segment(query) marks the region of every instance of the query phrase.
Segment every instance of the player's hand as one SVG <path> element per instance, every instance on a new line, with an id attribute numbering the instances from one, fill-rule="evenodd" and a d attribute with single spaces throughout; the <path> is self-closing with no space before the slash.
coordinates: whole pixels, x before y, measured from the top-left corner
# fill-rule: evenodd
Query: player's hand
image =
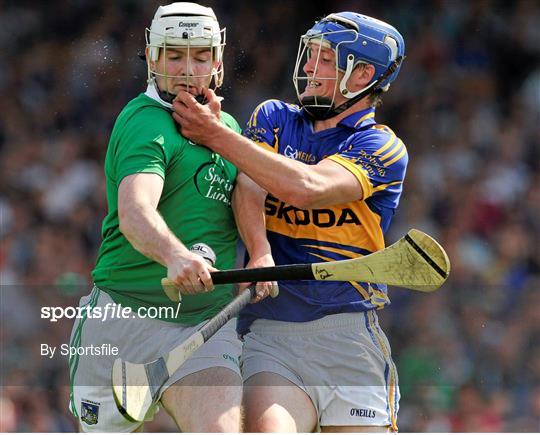
<path id="1" fill-rule="evenodd" d="M 182 135 L 198 144 L 206 145 L 216 133 L 223 126 L 220 121 L 221 104 L 220 99 L 212 90 L 203 87 L 203 93 L 207 99 L 207 103 L 203 105 L 198 103 L 192 94 L 184 91 L 180 91 L 173 102 L 173 117 L 180 126 Z"/>
<path id="2" fill-rule="evenodd" d="M 256 283 L 256 297 L 252 299 L 251 303 L 257 303 L 265 298 L 270 295 L 273 298 L 277 297 L 279 293 L 279 289 L 278 285 L 276 281 L 268 281 L 266 282 L 260 282 Z M 249 262 L 245 268 L 271 267 L 276 265 L 270 253 L 257 257 L 251 258 Z M 241 292 L 253 283 L 241 283 L 239 286 L 239 291 Z"/>
<path id="3" fill-rule="evenodd" d="M 211 278 L 210 273 L 217 270 L 208 264 L 206 260 L 201 256 L 188 251 L 184 254 L 175 258 L 173 262 L 168 265 L 167 278 L 173 282 L 181 294 L 192 294 L 208 292 L 214 290 L 214 285 Z"/>
<path id="4" fill-rule="evenodd" d="M 221 102 L 223 99 L 223 97 L 217 96 L 213 90 L 205 87 L 202 87 L 202 93 L 206 99 L 206 105 L 211 111 L 218 120 L 222 119 L 221 118 Z"/>

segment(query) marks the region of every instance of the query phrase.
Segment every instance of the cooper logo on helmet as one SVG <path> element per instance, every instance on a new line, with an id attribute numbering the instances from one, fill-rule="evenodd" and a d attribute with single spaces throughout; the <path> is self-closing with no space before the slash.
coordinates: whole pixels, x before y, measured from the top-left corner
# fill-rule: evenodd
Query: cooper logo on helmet
<path id="1" fill-rule="evenodd" d="M 199 23 L 187 22 L 179 22 L 178 25 L 178 27 L 195 27 L 199 26 Z"/>

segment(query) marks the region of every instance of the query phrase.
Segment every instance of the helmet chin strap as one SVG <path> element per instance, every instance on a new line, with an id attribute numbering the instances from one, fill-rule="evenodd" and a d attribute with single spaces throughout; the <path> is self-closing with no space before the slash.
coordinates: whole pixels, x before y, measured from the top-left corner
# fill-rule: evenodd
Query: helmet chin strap
<path id="1" fill-rule="evenodd" d="M 172 109 L 172 104 L 177 95 L 171 93 L 167 91 L 162 91 L 157 84 L 154 78 L 150 84 L 153 86 L 157 94 L 164 104 L 165 102 L 168 109 Z M 206 96 L 203 94 L 199 94 L 194 96 L 195 100 L 200 104 L 206 104 L 207 102 Z"/>
<path id="2" fill-rule="evenodd" d="M 366 96 L 372 93 L 379 93 L 383 90 L 378 86 L 385 81 L 389 76 L 395 72 L 403 60 L 403 56 L 399 56 L 377 80 L 373 82 L 362 90 L 357 92 L 354 96 L 347 101 L 337 107 L 334 106 L 333 102 L 330 98 L 324 97 L 308 96 L 301 99 L 300 103 L 304 107 L 307 114 L 312 120 L 326 120 L 336 116 L 343 112 Z M 341 83 L 349 76 L 352 69 L 348 64 L 347 73 Z M 348 92 L 345 86 L 339 85 L 343 95 Z M 320 107 L 321 102 L 324 106 Z"/>
<path id="3" fill-rule="evenodd" d="M 176 98 L 176 95 L 168 92 L 169 91 L 162 91 L 157 84 L 156 82 L 154 85 L 157 91 L 160 98 L 164 101 L 169 104 L 172 104 L 174 99 Z"/>
<path id="4" fill-rule="evenodd" d="M 166 91 L 162 91 L 158 89 L 158 93 L 161 99 L 166 102 L 170 104 L 172 104 L 177 95 L 173 94 L 170 93 Z M 194 95 L 195 100 L 200 104 L 206 104 L 207 100 L 205 95 L 203 94 L 199 94 L 195 96 Z"/>
<path id="5" fill-rule="evenodd" d="M 302 98 L 301 103 L 309 117 L 313 120 L 326 120 L 338 115 L 359 101 L 371 92 L 378 92 L 376 91 L 372 91 L 372 85 L 356 96 L 348 100 L 337 107 L 335 107 L 330 98 L 322 97 L 309 96 Z M 316 106 L 315 103 L 324 104 L 324 106 Z"/>

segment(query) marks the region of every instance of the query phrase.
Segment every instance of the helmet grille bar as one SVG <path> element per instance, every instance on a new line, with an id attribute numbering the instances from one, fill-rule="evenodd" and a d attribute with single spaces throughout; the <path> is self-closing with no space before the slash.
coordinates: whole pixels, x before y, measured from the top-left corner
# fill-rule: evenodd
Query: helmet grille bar
<path id="1" fill-rule="evenodd" d="M 354 30 L 359 31 L 359 26 L 353 21 L 341 16 L 334 14 L 330 14 L 321 21 L 326 22 L 332 22 L 343 25 L 345 27 Z"/>
<path id="2" fill-rule="evenodd" d="M 160 18 L 171 17 L 185 17 L 202 16 L 214 18 L 212 16 L 208 15 L 204 15 L 192 13 L 182 13 L 180 14 L 176 13 L 173 13 L 169 14 L 165 14 L 160 16 Z"/>

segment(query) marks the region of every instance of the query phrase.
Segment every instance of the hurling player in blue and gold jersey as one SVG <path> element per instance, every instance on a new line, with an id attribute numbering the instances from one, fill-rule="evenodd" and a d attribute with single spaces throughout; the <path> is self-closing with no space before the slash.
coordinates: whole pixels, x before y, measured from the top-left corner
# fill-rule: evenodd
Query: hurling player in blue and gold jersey
<path id="1" fill-rule="evenodd" d="M 208 106 L 199 105 L 188 93 L 178 93 L 173 115 L 182 128 L 183 135 L 218 152 L 242 171 L 241 177 L 250 178 L 251 187 L 236 204 L 237 212 L 245 218 L 239 229 L 244 234 L 248 224 L 251 235 L 244 238 L 250 259 L 247 267 L 340 260 L 365 255 L 386 247 L 384 237 L 399 203 L 408 160 L 406 147 L 391 129 L 375 121 L 375 109 L 380 97 L 397 77 L 405 51 L 403 38 L 395 28 L 379 20 L 351 12 L 330 14 L 314 25 L 301 39 L 294 77 L 300 106 L 273 100 L 264 102 L 255 109 L 243 137 L 220 124 L 213 114 L 219 103 L 212 92 L 208 92 Z M 245 338 L 243 354 L 244 400 L 247 431 L 290 432 L 310 432 L 319 425 L 322 431 L 395 431 L 399 397 L 396 372 L 388 342 L 378 323 L 376 311 L 389 303 L 386 286 L 355 282 L 281 281 L 279 297 L 264 300 L 245 309 L 239 319 L 239 331 Z"/>

